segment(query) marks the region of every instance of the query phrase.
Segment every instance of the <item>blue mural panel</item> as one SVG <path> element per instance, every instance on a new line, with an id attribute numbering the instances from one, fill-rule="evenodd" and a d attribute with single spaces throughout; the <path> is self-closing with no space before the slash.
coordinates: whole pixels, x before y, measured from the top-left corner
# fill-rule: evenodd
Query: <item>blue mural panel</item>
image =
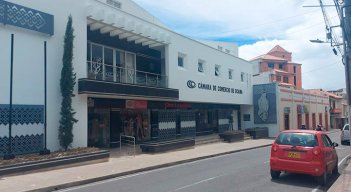
<path id="1" fill-rule="evenodd" d="M 43 33 L 51 35 L 55 34 L 54 33 L 54 16 L 43 12 L 26 7 L 5 1 L 0 0 L 0 23 L 2 23 L 6 25 L 11 25 Z"/>
<path id="2" fill-rule="evenodd" d="M 272 84 L 268 84 L 256 85 L 253 86 L 253 90 L 254 116 L 254 123 L 259 124 L 273 124 L 277 123 L 277 108 L 276 97 L 277 99 L 276 92 L 276 85 L 277 84 L 273 83 Z"/>
<path id="3" fill-rule="evenodd" d="M 30 135 L 20 136 L 11 137 L 11 146 L 12 154 L 16 155 L 27 154 L 36 153 L 43 149 L 44 135 L 42 134 L 38 134 L 34 135 Z M 2 156 L 8 153 L 8 147 L 9 141 L 8 137 L 0 137 L 0 156 Z"/>
<path id="4" fill-rule="evenodd" d="M 44 105 L 13 105 L 12 108 L 12 124 L 18 125 L 19 124 L 23 125 L 24 124 L 43 124 L 44 122 Z M 10 108 L 9 110 L 9 105 L 0 105 L 0 124 L 7 125 L 9 124 L 9 114 Z"/>

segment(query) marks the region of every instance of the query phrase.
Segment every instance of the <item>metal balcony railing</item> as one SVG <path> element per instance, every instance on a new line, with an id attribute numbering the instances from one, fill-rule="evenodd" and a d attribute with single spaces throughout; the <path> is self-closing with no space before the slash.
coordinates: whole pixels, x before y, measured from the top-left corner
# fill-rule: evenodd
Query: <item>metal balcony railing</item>
<path id="1" fill-rule="evenodd" d="M 112 65 L 104 64 L 99 62 L 87 61 L 87 75 L 88 79 L 94 79 L 104 81 L 123 83 L 142 85 L 154 87 L 159 87 L 168 88 L 168 80 L 167 76 L 164 76 L 159 74 L 151 73 L 143 71 L 139 71 L 131 68 L 113 67 Z"/>

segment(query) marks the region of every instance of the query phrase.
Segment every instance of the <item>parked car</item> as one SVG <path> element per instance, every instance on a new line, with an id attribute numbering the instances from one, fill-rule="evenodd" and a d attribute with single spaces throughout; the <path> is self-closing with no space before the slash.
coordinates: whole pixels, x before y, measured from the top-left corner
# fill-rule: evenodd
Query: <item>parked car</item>
<path id="1" fill-rule="evenodd" d="M 282 132 L 278 135 L 271 148 L 270 165 L 270 171 L 272 179 L 278 179 L 281 173 L 282 172 L 286 172 L 304 174 L 315 176 L 320 185 L 326 185 L 328 178 L 328 174 L 338 174 L 338 157 L 335 148 L 339 144 L 331 142 L 331 140 L 325 132 L 310 130 L 288 130 Z"/>
<path id="2" fill-rule="evenodd" d="M 350 144 L 350 131 L 349 124 L 345 124 L 342 129 L 341 136 L 340 134 L 341 140 L 341 144 L 343 145 Z"/>

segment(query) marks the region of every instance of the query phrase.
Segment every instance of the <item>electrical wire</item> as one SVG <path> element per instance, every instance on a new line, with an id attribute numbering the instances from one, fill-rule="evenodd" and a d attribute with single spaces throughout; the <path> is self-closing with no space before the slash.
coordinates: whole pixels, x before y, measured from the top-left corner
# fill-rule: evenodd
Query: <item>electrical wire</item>
<path id="1" fill-rule="evenodd" d="M 313 69 L 302 73 L 300 74 L 304 74 L 313 72 L 323 69 L 328 68 L 334 66 L 338 64 L 340 64 L 340 62 L 335 62 L 332 64 L 324 65 L 318 68 Z"/>

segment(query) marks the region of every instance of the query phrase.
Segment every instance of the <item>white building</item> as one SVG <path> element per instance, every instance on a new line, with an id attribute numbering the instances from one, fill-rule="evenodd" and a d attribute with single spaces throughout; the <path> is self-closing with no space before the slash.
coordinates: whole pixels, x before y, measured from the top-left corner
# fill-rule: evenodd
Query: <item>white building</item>
<path id="1" fill-rule="evenodd" d="M 74 90 L 73 107 L 76 113 L 75 118 L 79 120 L 74 126 L 73 132 L 74 136 L 72 147 L 96 146 L 101 147 L 112 147 L 116 145 L 121 135 L 134 136 L 138 142 L 153 140 L 165 140 L 221 132 L 228 129 L 231 122 L 234 129 L 242 129 L 241 114 L 246 113 L 252 104 L 252 64 L 236 56 L 235 47 L 229 53 L 171 31 L 158 20 L 131 0 L 83 0 L 79 1 L 65 0 L 58 2 L 43 0 L 13 0 L 0 2 L 0 105 L 0 154 L 7 150 L 9 130 L 8 112 L 10 92 L 11 34 L 14 34 L 13 61 L 13 112 L 18 115 L 12 125 L 12 142 L 17 144 L 12 149 L 15 154 L 34 152 L 43 146 L 44 62 L 44 41 L 47 42 L 48 103 L 47 108 L 47 145 L 50 150 L 59 150 L 58 132 L 61 102 L 60 83 L 60 72 L 62 68 L 63 40 L 68 16 L 72 15 L 74 31 L 74 71 L 77 76 L 77 83 Z"/>

